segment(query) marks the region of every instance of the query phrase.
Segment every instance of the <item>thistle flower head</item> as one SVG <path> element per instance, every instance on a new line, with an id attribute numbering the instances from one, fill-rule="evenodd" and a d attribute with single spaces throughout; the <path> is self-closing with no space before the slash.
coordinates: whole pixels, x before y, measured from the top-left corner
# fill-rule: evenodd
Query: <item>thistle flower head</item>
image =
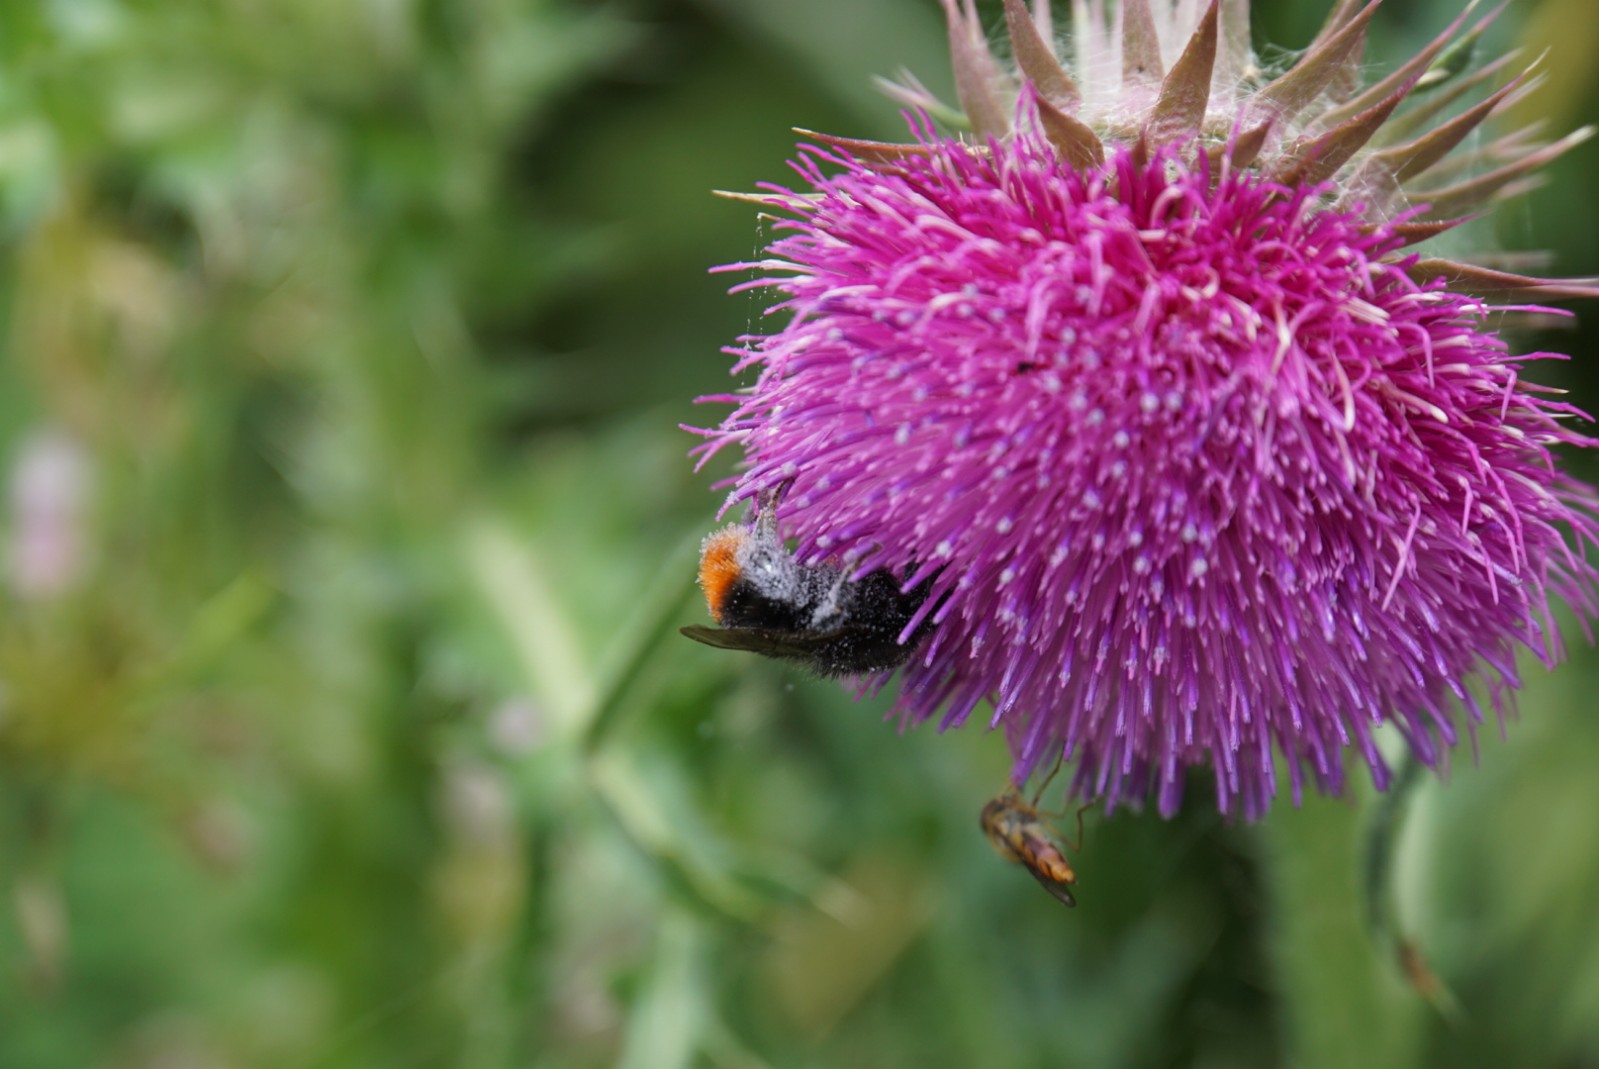
<path id="1" fill-rule="evenodd" d="M 942 137 L 920 119 L 911 145 L 824 139 L 800 151 L 800 190 L 772 188 L 759 199 L 789 217 L 751 284 L 776 290 L 786 325 L 746 339 L 736 369 L 760 372 L 703 448 L 743 450 L 734 497 L 769 500 L 804 561 L 841 565 L 858 577 L 883 569 L 926 594 L 902 638 L 919 642 L 902 675 L 897 706 L 907 720 L 961 724 L 986 700 L 1012 746 L 1017 781 L 1061 757 L 1076 763 L 1075 793 L 1115 803 L 1155 795 L 1162 813 L 1176 809 L 1188 766 L 1210 766 L 1219 808 L 1259 816 L 1277 791 L 1275 761 L 1282 758 L 1296 800 L 1305 781 L 1337 794 L 1351 746 L 1386 784 L 1376 729 L 1391 723 L 1429 765 L 1514 695 L 1518 646 L 1551 664 L 1561 656 L 1551 597 L 1593 615 L 1597 574 L 1582 556 L 1599 532 L 1592 492 L 1562 474 L 1551 449 L 1581 440 L 1564 421 L 1582 414 L 1522 378 L 1525 364 L 1552 354 L 1512 355 L 1498 332 L 1509 318 L 1589 288 L 1419 256 L 1408 247 L 1447 228 L 1464 207 L 1523 185 L 1559 147 L 1518 146 L 1512 162 L 1482 171 L 1504 146 L 1479 148 L 1475 176 L 1417 193 L 1469 131 L 1516 92 L 1517 81 L 1439 122 L 1456 97 L 1493 78 L 1466 74 L 1404 113 L 1406 94 L 1432 80 L 1464 21 L 1388 78 L 1362 90 L 1353 75 L 1371 9 L 1340 3 L 1316 43 L 1281 77 L 1262 80 L 1249 56 L 1245 3 L 1126 0 L 1107 18 L 1098 5 L 1077 4 L 1075 74 L 1054 57 L 1047 6 L 1005 5 L 1019 77 L 1003 74 L 979 35 L 971 5 L 946 0 L 958 86 L 973 138 Z"/>

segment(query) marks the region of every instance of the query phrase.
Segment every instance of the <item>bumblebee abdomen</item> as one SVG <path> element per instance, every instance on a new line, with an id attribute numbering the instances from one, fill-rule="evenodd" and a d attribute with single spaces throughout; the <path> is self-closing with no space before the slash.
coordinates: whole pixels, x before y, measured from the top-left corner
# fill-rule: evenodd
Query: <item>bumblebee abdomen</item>
<path id="1" fill-rule="evenodd" d="M 743 569 L 739 559 L 741 546 L 748 536 L 742 528 L 731 526 L 707 536 L 702 545 L 698 580 L 704 594 L 710 615 L 720 623 L 726 625 L 724 614 L 730 593 L 742 578 Z"/>

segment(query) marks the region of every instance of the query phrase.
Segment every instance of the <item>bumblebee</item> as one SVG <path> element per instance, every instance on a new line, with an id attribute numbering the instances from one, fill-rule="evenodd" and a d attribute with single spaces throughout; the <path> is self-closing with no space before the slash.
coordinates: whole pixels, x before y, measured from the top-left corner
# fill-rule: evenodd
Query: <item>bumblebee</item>
<path id="1" fill-rule="evenodd" d="M 680 629 L 685 636 L 716 648 L 748 651 L 804 665 L 822 677 L 838 677 L 890 671 L 909 660 L 926 627 L 899 641 L 926 599 L 926 583 L 918 591 L 902 592 L 898 581 L 888 571 L 875 571 L 853 580 L 844 569 L 828 564 L 803 566 L 781 541 L 772 517 L 759 515 L 753 525 L 733 525 L 707 536 L 702 546 L 698 578 L 710 613 L 720 627 L 691 626 Z"/>

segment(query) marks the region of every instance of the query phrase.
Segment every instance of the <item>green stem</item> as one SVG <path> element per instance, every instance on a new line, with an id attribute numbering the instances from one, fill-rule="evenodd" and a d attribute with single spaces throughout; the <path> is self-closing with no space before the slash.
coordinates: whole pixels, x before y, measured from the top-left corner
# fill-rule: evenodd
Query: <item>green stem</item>
<path id="1" fill-rule="evenodd" d="M 1419 777 L 1421 763 L 1408 751 L 1390 788 L 1377 801 L 1366 837 L 1364 852 L 1364 897 L 1367 927 L 1372 938 L 1383 946 L 1390 946 L 1401 934 L 1394 916 L 1391 885 L 1397 842 L 1401 829 L 1401 818 Z"/>
<path id="2" fill-rule="evenodd" d="M 1285 1062 L 1304 1069 L 1359 1067 L 1363 1069 L 1394 1069 L 1414 1065 L 1420 1052 L 1425 1017 L 1421 1001 L 1396 975 L 1366 926 L 1359 872 L 1361 813 L 1359 807 L 1314 797 L 1298 810 L 1280 805 L 1264 826 L 1263 866 L 1273 913 L 1270 935 L 1280 1003 L 1284 1008 L 1288 1053 Z"/>
<path id="3" fill-rule="evenodd" d="M 680 539 L 658 571 L 659 578 L 640 601 L 630 623 L 619 636 L 599 676 L 594 699 L 584 716 L 583 748 L 591 756 L 602 749 L 630 710 L 625 700 L 651 658 L 668 641 L 691 601 L 696 588 L 691 580 L 696 548 L 702 536 L 697 531 Z"/>

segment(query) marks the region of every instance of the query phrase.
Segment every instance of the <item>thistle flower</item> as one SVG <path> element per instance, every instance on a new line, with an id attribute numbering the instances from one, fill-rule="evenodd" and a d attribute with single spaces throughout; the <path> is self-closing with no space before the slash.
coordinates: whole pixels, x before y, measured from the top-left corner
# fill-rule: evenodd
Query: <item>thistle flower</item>
<path id="1" fill-rule="evenodd" d="M 1550 665 L 1563 655 L 1550 600 L 1569 601 L 1585 625 L 1595 612 L 1596 571 L 1582 556 L 1599 532 L 1593 492 L 1561 472 L 1554 448 L 1589 444 L 1565 422 L 1583 414 L 1522 377 L 1526 364 L 1555 354 L 1512 355 L 1500 331 L 1549 302 L 1599 290 L 1414 252 L 1480 206 L 1529 190 L 1541 167 L 1586 134 L 1543 146 L 1525 129 L 1456 155 L 1470 132 L 1526 90 L 1526 73 L 1494 88 L 1505 59 L 1467 74 L 1462 62 L 1486 24 L 1460 20 L 1387 78 L 1360 86 L 1362 38 L 1377 5 L 1340 1 L 1312 46 L 1278 77 L 1263 76 L 1250 53 L 1246 0 L 1124 0 L 1107 16 L 1098 2 L 1075 3 L 1073 71 L 1053 51 L 1048 2 L 1005 1 L 1014 73 L 1003 70 L 983 41 L 971 0 L 944 0 L 967 137 L 940 136 L 925 117 L 941 109 L 914 81 L 895 90 L 913 109 L 914 142 L 901 145 L 814 136 L 793 165 L 804 185 L 755 196 L 787 219 L 749 286 L 775 289 L 787 325 L 743 340 L 734 372 L 759 369 L 752 389 L 711 399 L 736 405 L 699 451 L 743 450 L 732 499 L 770 500 L 802 563 L 844 566 L 856 578 L 884 568 L 927 597 L 900 637 L 922 636 L 902 675 L 897 708 L 906 721 L 960 725 L 986 700 L 1012 746 L 1016 782 L 1062 757 L 1077 764 L 1072 793 L 1115 804 L 1155 796 L 1162 814 L 1176 810 L 1188 766 L 1212 767 L 1218 808 L 1256 818 L 1270 806 L 1280 758 L 1297 802 L 1305 783 L 1338 794 L 1351 746 L 1387 786 L 1376 730 L 1392 723 L 1420 759 L 1436 768 L 1460 735 L 1512 706 L 1518 646 Z"/>

